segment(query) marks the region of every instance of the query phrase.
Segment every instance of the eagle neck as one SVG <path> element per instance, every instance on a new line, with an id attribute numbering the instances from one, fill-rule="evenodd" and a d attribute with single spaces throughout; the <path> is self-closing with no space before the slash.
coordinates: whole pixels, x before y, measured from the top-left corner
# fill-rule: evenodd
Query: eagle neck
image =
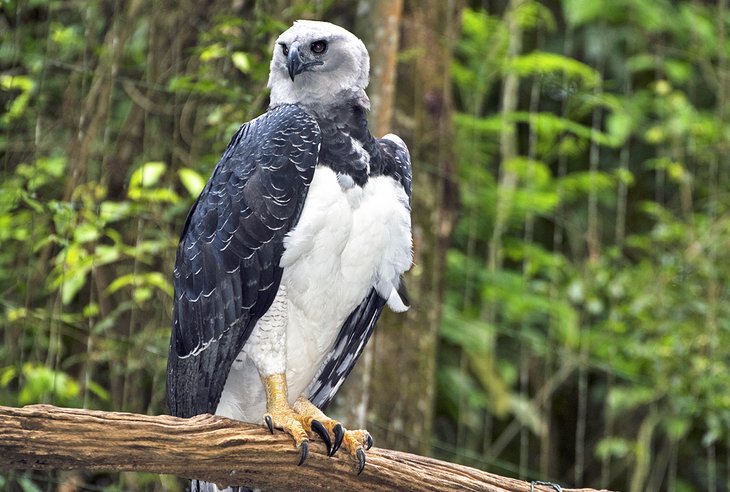
<path id="1" fill-rule="evenodd" d="M 367 120 L 367 111 L 370 105 L 364 106 L 362 97 L 357 94 L 350 94 L 349 98 L 332 98 L 341 102 L 324 106 L 304 108 L 317 120 L 322 136 L 318 164 L 329 167 L 338 174 L 348 176 L 355 185 L 364 186 L 370 176 L 372 164 L 380 158 L 379 149 L 375 140 L 369 130 Z"/>

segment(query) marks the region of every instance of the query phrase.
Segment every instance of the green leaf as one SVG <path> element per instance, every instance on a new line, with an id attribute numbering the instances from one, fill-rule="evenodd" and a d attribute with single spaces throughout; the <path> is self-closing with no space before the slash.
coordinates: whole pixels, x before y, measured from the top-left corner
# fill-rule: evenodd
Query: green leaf
<path id="1" fill-rule="evenodd" d="M 231 54 L 231 59 L 234 66 L 241 72 L 245 74 L 249 73 L 251 70 L 251 63 L 250 58 L 247 53 L 238 51 Z"/>
<path id="2" fill-rule="evenodd" d="M 121 202 L 103 201 L 100 206 L 99 216 L 104 223 L 110 223 L 129 217 L 132 211 L 132 207 L 130 203 L 125 201 Z"/>
<path id="3" fill-rule="evenodd" d="M 86 223 L 79 224 L 74 230 L 74 241 L 81 243 L 85 243 L 95 241 L 99 238 L 100 235 L 98 229 L 91 224 L 84 222 Z"/>
<path id="4" fill-rule="evenodd" d="M 207 181 L 197 172 L 189 168 L 181 168 L 178 172 L 180 180 L 183 185 L 189 193 L 191 197 L 196 198 L 200 195 Z"/>
<path id="5" fill-rule="evenodd" d="M 506 71 L 513 71 L 522 76 L 538 75 L 559 73 L 571 79 L 579 81 L 583 84 L 584 88 L 592 88 L 596 86 L 600 80 L 600 75 L 595 69 L 570 57 L 554 53 L 538 51 L 535 51 L 527 54 L 515 57 L 509 61 L 506 67 Z"/>
<path id="6" fill-rule="evenodd" d="M 141 188 L 148 188 L 157 184 L 167 168 L 165 162 L 159 162 L 155 161 L 142 164 L 139 168 L 134 171 L 130 179 L 130 189 Z"/>
<path id="7" fill-rule="evenodd" d="M 19 75 L 0 75 L 0 90 L 11 91 L 20 91 L 20 94 L 14 99 L 6 113 L 0 117 L 0 123 L 7 123 L 22 116 L 29 102 L 31 93 L 35 85 L 34 81 L 30 77 Z"/>
<path id="8" fill-rule="evenodd" d="M 628 411 L 648 404 L 658 399 L 661 395 L 662 391 L 658 388 L 653 388 L 637 386 L 625 387 L 621 386 L 617 386 L 610 389 L 608 396 L 608 406 L 612 414 L 616 416 Z"/>
<path id="9" fill-rule="evenodd" d="M 138 201 L 143 201 L 161 203 L 176 203 L 180 201 L 180 198 L 174 190 L 166 188 L 155 188 L 151 189 L 137 188 L 129 188 L 128 196 L 131 200 Z"/>
<path id="10" fill-rule="evenodd" d="M 88 390 L 102 401 L 110 401 L 110 396 L 108 391 L 98 384 L 90 380 L 87 385 Z"/>
<path id="11" fill-rule="evenodd" d="M 4 388 L 8 386 L 8 385 L 17 375 L 17 369 L 13 366 L 9 366 L 4 368 L 0 372 L 0 388 Z"/>
<path id="12" fill-rule="evenodd" d="M 69 405 L 80 393 L 80 388 L 77 382 L 72 379 L 68 374 L 58 371 L 36 364 L 30 363 L 26 363 L 22 370 L 24 378 L 24 382 L 19 395 L 19 404 L 24 405 L 49 401 L 53 402 L 59 405 Z"/>
<path id="13" fill-rule="evenodd" d="M 596 448 L 595 453 L 597 458 L 602 460 L 610 458 L 623 458 L 631 452 L 632 446 L 628 440 L 620 437 L 608 437 L 600 440 Z"/>
<path id="14" fill-rule="evenodd" d="M 214 43 L 202 50 L 199 57 L 202 62 L 206 62 L 217 59 L 221 58 L 226 55 L 226 50 L 224 46 L 220 43 Z"/>

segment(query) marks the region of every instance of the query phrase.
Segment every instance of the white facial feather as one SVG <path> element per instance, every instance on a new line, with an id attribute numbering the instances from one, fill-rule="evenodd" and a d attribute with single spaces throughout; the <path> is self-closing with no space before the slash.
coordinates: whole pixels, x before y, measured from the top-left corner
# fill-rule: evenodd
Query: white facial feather
<path id="1" fill-rule="evenodd" d="M 338 99 L 337 94 L 350 93 L 361 99 L 364 105 L 369 105 L 365 91 L 369 78 L 369 55 L 363 42 L 344 28 L 327 22 L 298 20 L 293 26 L 279 36 L 275 43 L 270 68 L 268 86 L 271 90 L 271 106 L 286 104 L 299 104 L 312 107 L 325 106 Z M 316 58 L 323 63 L 298 74 L 292 82 L 287 70 L 286 61 L 282 45 L 289 47 L 296 43 L 305 57 L 315 57 L 310 48 L 312 42 L 323 40 L 327 43 L 327 51 Z"/>

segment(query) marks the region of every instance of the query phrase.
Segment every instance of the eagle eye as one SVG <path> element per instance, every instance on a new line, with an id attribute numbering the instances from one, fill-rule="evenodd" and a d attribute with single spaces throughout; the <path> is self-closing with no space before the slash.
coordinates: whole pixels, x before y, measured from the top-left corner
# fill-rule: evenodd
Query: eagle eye
<path id="1" fill-rule="evenodd" d="M 311 51 L 316 54 L 320 54 L 324 53 L 327 49 L 327 42 L 324 40 L 317 40 L 319 41 L 314 41 L 310 46 Z"/>
<path id="2" fill-rule="evenodd" d="M 280 43 L 281 49 L 282 47 L 282 52 L 284 56 L 288 56 L 289 50 L 288 46 L 284 43 Z"/>

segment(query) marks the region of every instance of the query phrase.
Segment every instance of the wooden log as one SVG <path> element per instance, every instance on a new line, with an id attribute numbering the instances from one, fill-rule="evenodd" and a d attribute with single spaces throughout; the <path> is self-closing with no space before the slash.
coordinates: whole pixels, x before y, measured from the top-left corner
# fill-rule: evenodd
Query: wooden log
<path id="1" fill-rule="evenodd" d="M 355 462 L 342 450 L 333 458 L 326 457 L 324 444 L 317 441 L 311 443 L 309 457 L 304 465 L 298 467 L 299 454 L 289 437 L 282 433 L 270 434 L 262 427 L 210 415 L 202 415 L 190 419 L 53 407 L 49 405 L 33 405 L 20 408 L 0 407 L 0 469 L 41 469 L 129 471 L 176 475 L 181 477 L 202 479 L 222 485 L 246 485 L 263 489 L 286 490 L 390 490 L 435 491 L 451 490 L 513 492 L 531 490 L 531 483 L 500 476 L 472 468 L 407 453 L 375 448 L 368 451 L 366 469 L 358 477 L 355 472 Z M 534 485 L 535 491 L 550 491 L 552 487 Z"/>

